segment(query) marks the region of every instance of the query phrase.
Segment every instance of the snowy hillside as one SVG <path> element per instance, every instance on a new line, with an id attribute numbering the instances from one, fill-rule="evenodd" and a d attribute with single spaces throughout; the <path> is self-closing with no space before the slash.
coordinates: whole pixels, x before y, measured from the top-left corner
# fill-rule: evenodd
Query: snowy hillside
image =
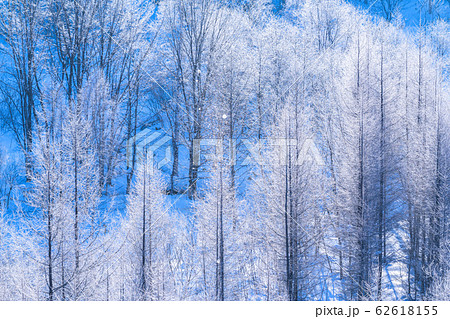
<path id="1" fill-rule="evenodd" d="M 0 0 L 0 247 L 0 300 L 443 300 L 450 300 L 449 224 L 450 204 L 450 1 L 410 0 L 349 1 L 333 0 L 235 0 L 97 0 Z"/>

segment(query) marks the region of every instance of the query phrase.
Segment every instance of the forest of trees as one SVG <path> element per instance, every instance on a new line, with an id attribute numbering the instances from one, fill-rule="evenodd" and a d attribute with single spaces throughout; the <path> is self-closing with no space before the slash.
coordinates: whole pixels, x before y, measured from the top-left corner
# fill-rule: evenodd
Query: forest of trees
<path id="1" fill-rule="evenodd" d="M 269 0 L 0 0 L 0 300 L 450 300 L 450 22 L 443 17 L 407 27 L 391 8 L 400 1 L 380 1 L 389 14 L 379 18 L 342 0 L 286 0 L 277 10 Z M 159 163 L 152 149 L 141 147 L 145 132 L 166 136 L 168 161 Z"/>

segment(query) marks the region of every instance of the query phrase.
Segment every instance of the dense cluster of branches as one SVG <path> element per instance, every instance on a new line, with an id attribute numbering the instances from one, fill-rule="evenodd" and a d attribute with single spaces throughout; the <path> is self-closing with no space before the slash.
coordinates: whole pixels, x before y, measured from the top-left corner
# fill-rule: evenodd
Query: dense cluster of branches
<path id="1" fill-rule="evenodd" d="M 0 273 L 0 300 L 335 300 L 450 299 L 449 235 L 450 189 L 450 99 L 449 83 L 450 25 L 442 20 L 407 31 L 400 23 L 375 19 L 340 0 L 284 1 L 283 10 L 274 11 L 269 1 L 163 0 L 8 0 L 0 2 L 0 45 L 2 61 L 0 81 L 0 117 L 5 138 L 13 137 L 18 150 L 0 154 Z M 139 149 L 139 135 L 154 130 L 169 136 L 171 161 L 160 170 L 149 150 Z"/>

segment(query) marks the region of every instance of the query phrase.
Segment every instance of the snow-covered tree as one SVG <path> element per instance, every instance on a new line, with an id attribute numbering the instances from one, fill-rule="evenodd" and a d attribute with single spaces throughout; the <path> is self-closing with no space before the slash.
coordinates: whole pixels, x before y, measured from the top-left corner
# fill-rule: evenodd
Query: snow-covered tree
<path id="1" fill-rule="evenodd" d="M 5 68 L 0 86 L 0 91 L 4 108 L 0 109 L 0 115 L 3 123 L 14 135 L 23 152 L 25 160 L 25 167 L 28 175 L 31 171 L 31 163 L 33 139 L 33 130 L 35 122 L 35 114 L 38 107 L 40 96 L 40 86 L 42 58 L 38 52 L 43 35 L 39 29 L 45 15 L 44 6 L 45 1 L 37 0 L 17 0 L 13 1 L 0 1 L 0 24 L 1 54 L 6 58 L 4 64 Z"/>
<path id="2" fill-rule="evenodd" d="M 130 299 L 138 300 L 163 300 L 167 297 L 164 288 L 165 280 L 168 280 L 168 270 L 167 265 L 169 256 L 166 254 L 169 247 L 168 239 L 171 228 L 169 215 L 171 212 L 164 198 L 165 186 L 157 169 L 153 167 L 153 159 L 148 156 L 140 163 L 132 189 L 128 197 L 127 210 L 127 221 L 125 225 L 126 239 L 125 247 L 129 265 L 129 284 L 132 288 Z"/>

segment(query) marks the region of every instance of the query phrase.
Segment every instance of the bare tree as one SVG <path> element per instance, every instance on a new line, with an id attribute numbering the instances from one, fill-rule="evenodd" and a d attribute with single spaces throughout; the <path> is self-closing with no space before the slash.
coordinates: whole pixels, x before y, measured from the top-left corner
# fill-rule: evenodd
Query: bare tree
<path id="1" fill-rule="evenodd" d="M 28 176 L 31 172 L 32 162 L 33 126 L 35 122 L 36 106 L 40 104 L 39 83 L 41 75 L 40 62 L 37 52 L 42 36 L 38 30 L 44 19 L 43 1 L 35 0 L 19 0 L 17 1 L 2 1 L 0 5 L 1 16 L 0 21 L 0 38 L 3 43 L 1 49 L 2 53 L 8 57 L 7 71 L 1 81 L 0 89 L 5 107 L 1 114 L 4 125 L 13 133 L 24 154 L 26 172 Z"/>

